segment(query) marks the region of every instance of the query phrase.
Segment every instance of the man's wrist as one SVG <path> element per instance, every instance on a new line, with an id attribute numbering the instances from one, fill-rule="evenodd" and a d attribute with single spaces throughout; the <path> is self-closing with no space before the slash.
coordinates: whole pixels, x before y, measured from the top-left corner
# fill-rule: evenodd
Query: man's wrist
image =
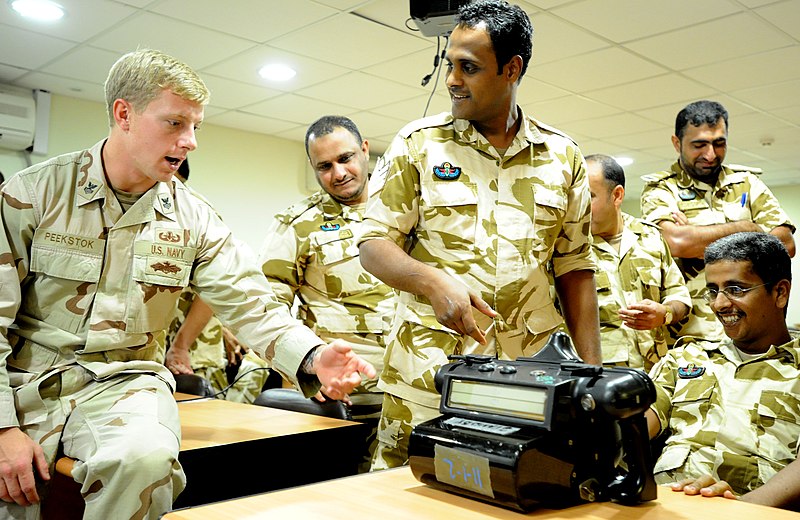
<path id="1" fill-rule="evenodd" d="M 300 367 L 300 372 L 310 375 L 316 375 L 316 368 L 315 363 L 317 356 L 320 352 L 322 345 L 320 345 L 310 350 L 303 360 Z"/>

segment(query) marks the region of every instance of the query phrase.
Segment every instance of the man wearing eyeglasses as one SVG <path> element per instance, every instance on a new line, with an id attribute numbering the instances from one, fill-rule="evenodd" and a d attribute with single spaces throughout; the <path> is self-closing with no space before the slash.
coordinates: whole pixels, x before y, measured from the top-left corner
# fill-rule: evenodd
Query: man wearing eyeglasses
<path id="1" fill-rule="evenodd" d="M 721 324 L 727 338 L 718 342 L 683 336 L 649 374 L 656 384 L 657 400 L 646 413 L 651 439 L 668 429 L 670 433 L 654 470 L 658 484 L 672 483 L 672 489 L 691 495 L 719 496 L 779 507 L 790 507 L 800 505 L 800 463 L 795 463 L 800 437 L 800 340 L 790 335 L 785 320 L 791 285 L 791 259 L 781 241 L 773 235 L 759 232 L 741 232 L 719 239 L 707 247 L 704 255 L 706 285 L 703 297 Z"/>
<path id="2" fill-rule="evenodd" d="M 794 226 L 772 193 L 756 174 L 761 171 L 733 165 L 722 165 L 727 153 L 728 113 L 722 105 L 714 101 L 700 100 L 688 105 L 677 114 L 672 143 L 679 157 L 669 170 L 644 176 L 645 184 L 641 197 L 642 218 L 659 226 L 672 254 L 684 275 L 693 300 L 691 314 L 670 328 L 672 338 L 688 335 L 699 336 L 708 339 L 723 339 L 723 332 L 714 314 L 701 296 L 704 285 L 703 272 L 703 251 L 711 242 L 736 232 L 749 231 L 763 231 L 778 236 L 791 256 L 795 255 Z"/>

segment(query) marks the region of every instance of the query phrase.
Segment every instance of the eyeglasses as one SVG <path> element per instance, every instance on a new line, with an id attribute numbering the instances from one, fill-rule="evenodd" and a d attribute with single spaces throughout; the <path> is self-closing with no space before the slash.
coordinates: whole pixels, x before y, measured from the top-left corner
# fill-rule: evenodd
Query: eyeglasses
<path id="1" fill-rule="evenodd" d="M 736 286 L 729 286 L 721 290 L 713 288 L 706 288 L 702 294 L 702 298 L 709 303 L 715 301 L 719 293 L 724 294 L 729 300 L 733 301 L 741 299 L 748 292 L 760 287 L 768 285 L 766 283 L 747 288 L 743 288 Z"/>

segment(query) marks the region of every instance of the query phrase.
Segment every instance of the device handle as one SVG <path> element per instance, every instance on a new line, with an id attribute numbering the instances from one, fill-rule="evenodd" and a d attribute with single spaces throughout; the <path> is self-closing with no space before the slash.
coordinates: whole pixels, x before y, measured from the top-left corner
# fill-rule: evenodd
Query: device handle
<path id="1" fill-rule="evenodd" d="M 619 420 L 619 424 L 623 441 L 624 459 L 627 465 L 627 473 L 610 484 L 609 489 L 610 498 L 626 503 L 634 503 L 657 499 L 657 490 L 654 478 L 652 457 L 646 420 L 643 412 L 631 417 Z"/>

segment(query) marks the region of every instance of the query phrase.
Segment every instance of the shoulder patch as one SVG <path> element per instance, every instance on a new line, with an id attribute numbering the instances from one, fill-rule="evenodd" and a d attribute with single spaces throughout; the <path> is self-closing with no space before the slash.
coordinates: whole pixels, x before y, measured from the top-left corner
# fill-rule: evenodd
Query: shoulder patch
<path id="1" fill-rule="evenodd" d="M 664 179 L 672 177 L 676 175 L 676 173 L 670 170 L 663 171 L 644 175 L 640 177 L 644 182 L 649 184 L 653 183 L 657 183 Z"/>
<path id="2" fill-rule="evenodd" d="M 276 214 L 275 219 L 284 224 L 288 225 L 304 213 L 321 202 L 323 198 L 323 191 L 319 191 L 306 198 L 294 204 L 282 212 Z"/>
<path id="3" fill-rule="evenodd" d="M 757 175 L 763 174 L 763 169 L 756 167 L 752 167 L 743 165 L 735 164 L 726 164 L 725 166 L 730 169 L 734 171 L 739 171 L 748 172 Z"/>
<path id="4" fill-rule="evenodd" d="M 453 119 L 451 114 L 448 112 L 442 112 L 442 113 L 430 116 L 410 122 L 403 127 L 398 133 L 401 137 L 406 138 L 415 132 L 425 128 L 443 126 L 452 123 Z"/>

